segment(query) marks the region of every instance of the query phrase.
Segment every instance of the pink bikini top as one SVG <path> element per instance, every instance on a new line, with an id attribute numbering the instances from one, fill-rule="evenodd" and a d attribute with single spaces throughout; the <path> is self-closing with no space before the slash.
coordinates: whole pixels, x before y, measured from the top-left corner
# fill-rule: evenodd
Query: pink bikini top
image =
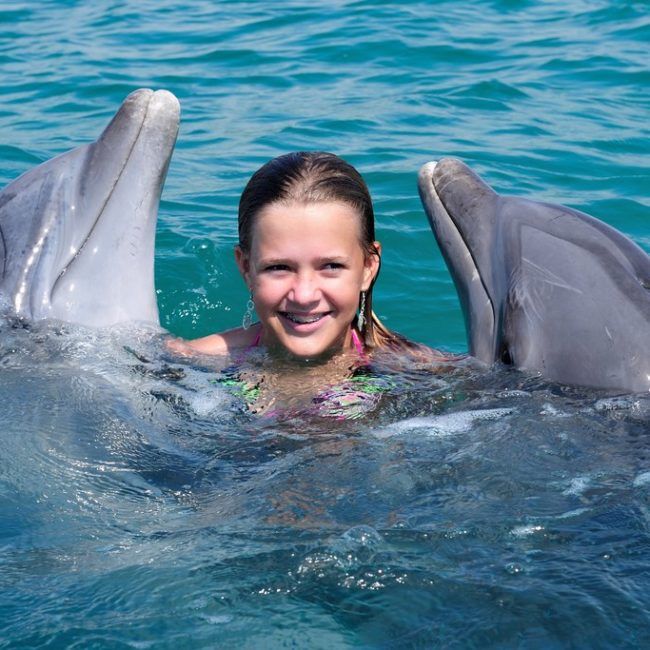
<path id="1" fill-rule="evenodd" d="M 360 356 L 365 356 L 365 351 L 364 347 L 356 330 L 353 327 L 351 330 L 351 335 L 354 346 Z"/>

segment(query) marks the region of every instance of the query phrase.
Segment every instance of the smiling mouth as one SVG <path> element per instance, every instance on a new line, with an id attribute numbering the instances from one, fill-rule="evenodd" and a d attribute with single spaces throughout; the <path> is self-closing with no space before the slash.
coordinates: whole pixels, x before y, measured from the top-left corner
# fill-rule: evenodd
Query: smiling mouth
<path id="1" fill-rule="evenodd" d="M 315 323 L 327 316 L 331 312 L 328 312 L 310 315 L 302 315 L 290 312 L 279 312 L 280 315 L 290 321 L 297 324 L 310 324 Z"/>

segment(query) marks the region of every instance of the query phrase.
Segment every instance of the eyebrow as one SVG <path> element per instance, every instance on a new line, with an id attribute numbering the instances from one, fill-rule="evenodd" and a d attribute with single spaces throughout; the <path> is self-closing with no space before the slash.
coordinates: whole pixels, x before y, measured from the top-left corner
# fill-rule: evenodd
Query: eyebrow
<path id="1" fill-rule="evenodd" d="M 316 264 L 331 263 L 331 262 L 340 263 L 346 263 L 350 260 L 348 256 L 340 255 L 333 255 L 331 256 L 321 256 L 315 259 Z M 262 258 L 259 262 L 259 266 L 284 265 L 288 265 L 293 263 L 292 258 Z"/>
<path id="2" fill-rule="evenodd" d="M 291 262 L 285 258 L 267 258 L 265 259 L 260 259 L 257 265 L 259 268 L 264 267 L 276 265 L 287 265 Z"/>
<path id="3" fill-rule="evenodd" d="M 340 255 L 333 255 L 329 256 L 323 256 L 318 258 L 316 262 L 321 263 L 335 262 L 342 263 L 348 262 L 349 258 L 348 256 Z"/>

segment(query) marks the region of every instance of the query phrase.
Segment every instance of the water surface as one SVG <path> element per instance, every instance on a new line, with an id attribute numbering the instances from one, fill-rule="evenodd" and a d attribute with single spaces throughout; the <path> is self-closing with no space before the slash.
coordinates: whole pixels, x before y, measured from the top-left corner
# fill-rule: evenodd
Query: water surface
<path id="1" fill-rule="evenodd" d="M 647 396 L 618 397 L 554 385 L 503 370 L 408 377 L 367 419 L 282 421 L 251 417 L 203 366 L 175 363 L 156 353 L 156 339 L 145 331 L 87 332 L 53 326 L 14 327 L 5 322 L 0 329 L 0 393 L 3 405 L 0 468 L 0 647 L 642 647 L 650 641 L 648 568 L 650 487 Z M 648 249 L 649 19 L 646 2 L 447 1 L 284 3 L 43 0 L 0 7 L 0 60 L 2 71 L 0 184 L 58 153 L 96 138 L 126 95 L 137 87 L 168 88 L 182 100 L 182 125 L 161 205 L 156 251 L 157 292 L 164 326 L 183 336 L 199 335 L 239 324 L 247 297 L 232 260 L 238 196 L 251 172 L 271 156 L 298 148 L 331 150 L 352 161 L 372 188 L 385 256 L 374 305 L 387 324 L 412 338 L 456 352 L 465 350 L 465 334 L 456 294 L 420 206 L 415 183 L 419 165 L 447 154 L 461 157 L 500 192 L 567 204 L 602 218 Z"/>

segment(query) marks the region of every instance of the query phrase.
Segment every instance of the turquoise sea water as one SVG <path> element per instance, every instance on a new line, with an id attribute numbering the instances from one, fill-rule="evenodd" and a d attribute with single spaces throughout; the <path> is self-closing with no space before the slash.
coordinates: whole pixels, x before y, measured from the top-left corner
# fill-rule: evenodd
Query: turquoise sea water
<path id="1" fill-rule="evenodd" d="M 3 351 L 25 349 L 19 361 L 3 361 L 1 380 L 4 406 L 0 490 L 0 647 L 581 647 L 640 647 L 650 638 L 648 403 L 617 403 L 525 382 L 517 405 L 500 394 L 522 388 L 497 375 L 461 389 L 469 404 L 463 413 L 442 411 L 435 400 L 383 417 L 371 434 L 359 427 L 311 442 L 297 438 L 296 430 L 269 429 L 216 411 L 203 373 L 186 368 L 182 412 L 165 410 L 172 401 L 128 401 L 104 359 L 88 364 L 83 350 L 64 339 L 45 359 L 31 336 L 4 339 Z M 239 324 L 247 299 L 233 261 L 238 196 L 251 172 L 272 156 L 294 149 L 326 149 L 356 165 L 370 185 L 385 255 L 374 306 L 387 325 L 416 340 L 454 351 L 465 350 L 465 332 L 454 288 L 424 216 L 415 184 L 422 163 L 449 155 L 462 158 L 500 192 L 566 204 L 602 218 L 650 251 L 650 65 L 650 13 L 647 1 L 478 0 L 463 2 L 219 2 L 38 0 L 0 5 L 0 185 L 57 154 L 97 137 L 126 95 L 137 87 L 168 88 L 182 101 L 182 123 L 160 208 L 156 253 L 157 288 L 163 326 L 182 336 L 200 335 Z M 415 393 L 430 395 L 441 387 L 424 383 Z M 459 389 L 443 396 L 457 409 Z M 146 395 L 175 391 L 155 385 Z M 58 359 L 78 361 L 76 371 Z"/>
<path id="2" fill-rule="evenodd" d="M 464 350 L 464 330 L 453 287 L 424 218 L 415 187 L 416 172 L 424 162 L 446 155 L 460 156 L 500 191 L 568 204 L 601 217 L 649 248 L 648 224 L 648 36 L 648 8 L 646 2 L 502 2 L 283 2 L 272 5 L 255 2 L 56 2 L 12 3 L 0 10 L 2 83 L 0 181 L 6 182 L 36 163 L 95 137 L 128 93 L 138 87 L 166 88 L 178 95 L 182 105 L 182 125 L 161 206 L 156 262 L 162 322 L 175 332 L 188 336 L 238 324 L 246 298 L 232 262 L 237 199 L 250 173 L 270 157 L 298 148 L 331 150 L 352 161 L 366 177 L 374 197 L 385 260 L 375 306 L 389 325 L 416 339 L 455 350 Z"/>

